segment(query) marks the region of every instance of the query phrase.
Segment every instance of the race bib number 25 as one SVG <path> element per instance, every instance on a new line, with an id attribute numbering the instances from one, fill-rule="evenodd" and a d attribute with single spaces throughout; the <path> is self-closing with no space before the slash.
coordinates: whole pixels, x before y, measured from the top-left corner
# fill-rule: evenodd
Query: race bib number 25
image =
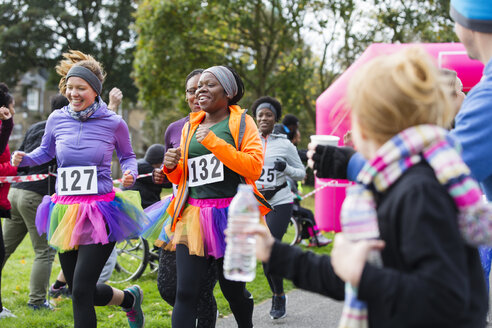
<path id="1" fill-rule="evenodd" d="M 218 182 L 224 181 L 224 166 L 213 154 L 209 154 L 189 159 L 188 158 L 189 181 L 189 186 L 192 187 Z"/>
<path id="2" fill-rule="evenodd" d="M 76 195 L 97 194 L 98 190 L 97 181 L 97 170 L 96 166 L 83 166 L 77 167 L 58 168 L 57 173 L 57 195 Z"/>
<path id="3" fill-rule="evenodd" d="M 257 185 L 259 189 L 271 188 L 276 186 L 276 175 L 277 171 L 274 169 L 274 165 L 272 164 L 264 164 L 261 175 L 256 182 Z"/>

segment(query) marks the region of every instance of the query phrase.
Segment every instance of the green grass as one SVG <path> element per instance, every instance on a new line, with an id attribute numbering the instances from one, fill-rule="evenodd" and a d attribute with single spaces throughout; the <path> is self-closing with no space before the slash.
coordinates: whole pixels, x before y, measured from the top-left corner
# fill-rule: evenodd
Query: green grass
<path id="1" fill-rule="evenodd" d="M 4 306 L 10 309 L 18 318 L 1 319 L 0 327 L 5 328 L 23 327 L 38 328 L 52 327 L 56 328 L 73 327 L 72 306 L 71 300 L 59 298 L 51 300 L 56 304 L 56 311 L 52 312 L 44 311 L 33 311 L 27 308 L 26 304 L 28 300 L 30 272 L 34 254 L 32 250 L 29 238 L 26 238 L 7 262 L 2 273 L 2 299 Z M 150 328 L 159 327 L 171 327 L 171 314 L 172 308 L 160 297 L 156 284 L 157 273 L 149 273 L 148 268 L 143 277 L 134 282 L 112 285 L 117 288 L 123 289 L 135 283 L 139 284 L 144 291 L 144 299 L 143 308 L 146 315 L 146 327 Z M 109 306 L 105 307 L 95 307 L 98 319 L 98 327 L 106 328 L 127 327 L 126 314 L 117 306 Z M 271 292 L 261 266 L 258 262 L 255 281 L 247 284 L 248 290 L 254 295 L 255 304 L 263 302 L 271 297 Z M 217 284 L 214 292 L 216 298 L 220 316 L 226 316 L 230 314 L 230 309 Z M 57 256 L 54 263 L 50 282 L 54 282 L 60 269 L 58 258 Z M 322 254 L 329 254 L 332 245 L 320 248 L 309 248 L 309 250 Z M 309 197 L 302 202 L 303 206 L 314 210 L 314 197 Z M 288 291 L 294 288 L 290 281 L 285 281 L 285 290 Z M 313 189 L 305 186 L 304 194 Z M 330 238 L 333 234 L 327 233 L 325 235 Z"/>

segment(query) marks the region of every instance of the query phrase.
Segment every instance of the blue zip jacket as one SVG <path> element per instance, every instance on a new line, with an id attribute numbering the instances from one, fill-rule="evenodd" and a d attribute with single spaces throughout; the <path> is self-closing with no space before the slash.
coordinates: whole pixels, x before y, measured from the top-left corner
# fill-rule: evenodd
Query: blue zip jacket
<path id="1" fill-rule="evenodd" d="M 101 106 L 84 122 L 76 120 L 69 115 L 68 106 L 54 112 L 49 117 L 47 121 L 44 135 L 40 146 L 31 152 L 25 155 L 19 167 L 39 165 L 49 161 L 56 156 L 58 168 L 78 166 L 97 166 L 98 194 L 110 193 L 114 189 L 111 174 L 111 164 L 113 151 L 115 150 L 121 164 L 122 172 L 129 170 L 135 181 L 137 174 L 137 161 L 131 145 L 128 127 L 122 117 L 109 110 L 105 103 L 101 102 Z"/>
<path id="2" fill-rule="evenodd" d="M 470 168 L 473 176 L 480 182 L 482 189 L 486 195 L 488 200 L 492 200 L 492 58 L 484 68 L 484 75 L 482 79 L 469 93 L 455 119 L 455 128 L 450 133 L 461 145 L 463 149 L 462 157 L 464 161 Z"/>

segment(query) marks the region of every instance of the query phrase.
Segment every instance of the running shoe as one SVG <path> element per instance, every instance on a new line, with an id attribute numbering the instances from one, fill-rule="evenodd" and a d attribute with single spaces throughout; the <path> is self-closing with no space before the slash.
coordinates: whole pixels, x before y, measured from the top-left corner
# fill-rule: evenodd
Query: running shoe
<path id="1" fill-rule="evenodd" d="M 4 307 L 3 307 L 2 311 L 0 313 L 0 319 L 11 317 L 15 318 L 18 317 L 11 312 L 11 311 Z"/>
<path id="2" fill-rule="evenodd" d="M 275 320 L 278 319 L 284 318 L 286 315 L 286 311 L 287 295 L 281 296 L 276 296 L 274 295 L 272 299 L 272 307 L 270 313 L 270 317 Z"/>
<path id="3" fill-rule="evenodd" d="M 49 310 L 54 311 L 54 308 L 46 299 L 43 303 L 39 304 L 37 304 L 27 303 L 27 306 L 33 310 Z"/>
<path id="4" fill-rule="evenodd" d="M 63 297 L 67 298 L 71 298 L 71 293 L 69 289 L 66 285 L 59 288 L 58 289 L 54 288 L 54 284 L 52 284 L 49 289 L 48 293 L 50 297 L 54 298 Z"/>
<path id="5" fill-rule="evenodd" d="M 320 233 L 319 232 L 316 236 L 316 239 L 315 237 L 311 237 L 309 242 L 308 247 L 319 247 L 327 245 L 331 243 L 332 241 L 331 239 L 327 238 L 323 235 Z M 316 240 L 317 238 L 317 242 Z"/>
<path id="6" fill-rule="evenodd" d="M 134 302 L 132 308 L 123 308 L 126 314 L 130 328 L 140 328 L 144 327 L 145 319 L 141 305 L 143 301 L 143 292 L 138 285 L 134 285 L 124 290 L 132 294 L 134 298 Z"/>

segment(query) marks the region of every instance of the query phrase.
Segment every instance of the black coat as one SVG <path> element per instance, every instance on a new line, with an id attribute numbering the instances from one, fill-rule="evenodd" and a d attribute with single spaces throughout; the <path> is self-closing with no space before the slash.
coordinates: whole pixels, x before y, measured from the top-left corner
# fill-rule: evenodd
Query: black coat
<path id="1" fill-rule="evenodd" d="M 376 200 L 381 239 L 385 240 L 386 246 L 382 253 L 384 268 L 378 268 L 366 263 L 359 286 L 359 299 L 366 301 L 369 308 L 369 326 L 374 328 L 395 327 L 485 327 L 488 301 L 484 278 L 477 249 L 466 245 L 460 235 L 457 222 L 457 210 L 452 199 L 444 188 L 437 180 L 432 169 L 424 162 L 411 168 L 383 194 L 377 194 Z M 340 300 L 344 298 L 344 284 L 334 273 L 329 256 L 320 256 L 275 242 L 267 269 L 269 273 L 280 275 L 293 281 L 296 286 Z"/>
<path id="2" fill-rule="evenodd" d="M 168 187 L 166 184 L 155 184 L 152 179 L 152 176 L 147 176 L 149 177 L 138 178 L 135 183 L 131 188 L 122 188 L 125 189 L 136 190 L 140 192 L 142 208 L 146 208 L 156 202 L 160 201 L 160 196 L 162 189 Z M 138 175 L 150 173 L 155 169 L 148 162 L 143 159 L 137 160 L 138 168 Z"/>

